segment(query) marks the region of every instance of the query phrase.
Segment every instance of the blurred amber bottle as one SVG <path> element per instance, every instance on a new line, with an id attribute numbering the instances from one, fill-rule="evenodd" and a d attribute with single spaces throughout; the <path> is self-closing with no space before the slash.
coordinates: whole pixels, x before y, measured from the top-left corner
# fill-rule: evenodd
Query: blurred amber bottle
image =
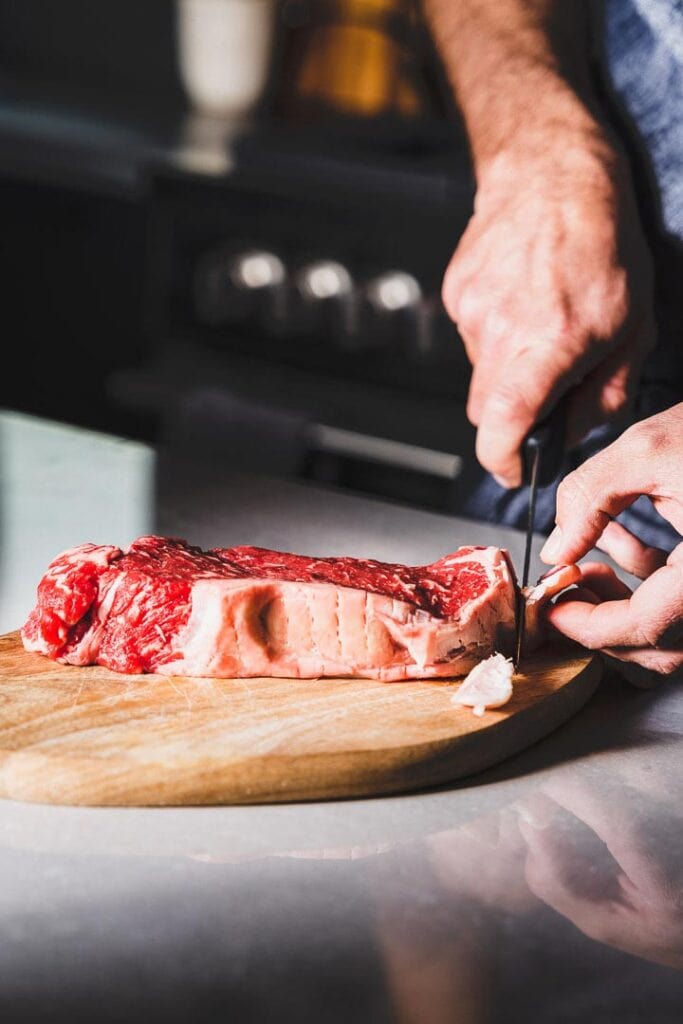
<path id="1" fill-rule="evenodd" d="M 286 0 L 281 6 L 279 19 L 280 49 L 274 99 L 277 112 L 294 118 L 325 110 L 362 118 L 390 115 L 411 118 L 423 113 L 426 101 L 424 83 L 421 79 L 417 41 L 420 37 L 416 7 L 413 0 Z"/>

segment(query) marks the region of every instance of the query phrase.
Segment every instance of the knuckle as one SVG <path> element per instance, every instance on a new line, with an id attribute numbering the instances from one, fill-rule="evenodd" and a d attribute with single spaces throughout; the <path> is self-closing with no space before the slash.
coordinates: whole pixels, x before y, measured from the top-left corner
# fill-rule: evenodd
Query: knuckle
<path id="1" fill-rule="evenodd" d="M 478 361 L 480 346 L 478 337 L 464 328 L 460 323 L 457 326 L 459 336 L 461 340 L 470 363 L 472 367 L 476 367 Z"/>
<path id="2" fill-rule="evenodd" d="M 472 402 L 468 402 L 466 410 L 466 416 L 469 423 L 475 428 L 479 426 L 480 419 L 478 406 Z"/>
<path id="3" fill-rule="evenodd" d="M 637 458 L 648 460 L 665 449 L 669 440 L 667 430 L 657 421 L 657 417 L 638 422 L 629 427 L 615 444 L 619 446 L 620 451 L 632 459 Z"/>
<path id="4" fill-rule="evenodd" d="M 483 333 L 489 342 L 493 342 L 511 336 L 514 327 L 512 319 L 507 311 L 497 306 L 490 306 L 483 315 L 481 323 Z"/>
<path id="5" fill-rule="evenodd" d="M 650 648 L 655 649 L 661 645 L 662 637 L 665 631 L 665 627 L 656 621 L 654 622 L 642 622 L 640 628 L 640 637 L 643 643 Z"/>
<path id="6" fill-rule="evenodd" d="M 481 323 L 484 313 L 482 296 L 477 286 L 473 284 L 467 284 L 459 289 L 454 293 L 449 312 L 456 323 L 467 330 L 477 330 Z"/>
<path id="7" fill-rule="evenodd" d="M 558 513 L 575 513 L 579 510 L 582 515 L 591 515 L 595 510 L 596 518 L 599 513 L 599 509 L 594 509 L 594 491 L 590 478 L 590 472 L 584 463 L 562 480 L 558 488 L 556 499 Z"/>
<path id="8" fill-rule="evenodd" d="M 606 646 L 591 630 L 588 626 L 580 638 L 577 638 L 582 646 L 592 651 L 602 650 Z"/>
<path id="9" fill-rule="evenodd" d="M 674 679 L 678 679 L 682 673 L 683 667 L 683 656 L 679 654 L 669 653 L 662 655 L 657 664 L 657 673 L 669 680 Z"/>
<path id="10" fill-rule="evenodd" d="M 600 628 L 599 622 L 589 615 L 584 624 L 581 636 L 576 638 L 584 646 L 588 649 L 594 651 L 603 651 L 609 649 L 611 645 L 608 639 L 605 635 L 604 627 Z M 594 608 L 600 608 L 597 604 Z"/>
<path id="11" fill-rule="evenodd" d="M 470 295 L 474 291 L 479 291 L 476 274 L 470 260 L 465 253 L 461 242 L 451 260 L 442 279 L 441 296 L 442 302 L 450 317 L 457 322 L 461 314 L 461 306 L 463 298 Z"/>
<path id="12" fill-rule="evenodd" d="M 457 258 L 455 256 L 447 269 L 442 282 L 441 293 L 441 301 L 449 316 L 453 321 L 457 321 L 457 315 L 459 304 L 459 300 L 462 289 L 462 276 Z"/>
<path id="13" fill-rule="evenodd" d="M 442 285 L 441 298 L 442 304 L 448 316 L 453 323 L 458 324 L 458 291 L 450 279 L 446 277 Z"/>
<path id="14" fill-rule="evenodd" d="M 677 616 L 673 618 L 660 614 L 656 614 L 649 620 L 645 620 L 641 625 L 641 633 L 644 641 L 654 649 L 662 649 L 661 657 L 665 658 L 672 654 L 675 658 L 676 654 L 670 649 L 679 647 L 683 641 L 683 621 Z"/>

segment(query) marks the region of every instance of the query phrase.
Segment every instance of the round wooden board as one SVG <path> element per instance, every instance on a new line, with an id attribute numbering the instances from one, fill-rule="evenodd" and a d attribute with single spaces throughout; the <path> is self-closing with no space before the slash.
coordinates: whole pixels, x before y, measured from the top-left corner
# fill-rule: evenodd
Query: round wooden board
<path id="1" fill-rule="evenodd" d="M 24 651 L 18 632 L 0 637 L 0 797 L 47 803 L 110 806 L 191 805 L 276 802 L 375 795 L 406 791 L 459 779 L 493 765 L 537 741 L 572 716 L 591 696 L 600 680 L 600 659 L 585 652 L 556 647 L 533 654 L 524 664 L 509 704 L 480 718 L 450 702 L 460 681 L 421 681 L 386 683 L 355 679 L 286 680 L 276 679 L 218 680 L 150 675 L 124 676 L 102 668 L 68 667 Z"/>

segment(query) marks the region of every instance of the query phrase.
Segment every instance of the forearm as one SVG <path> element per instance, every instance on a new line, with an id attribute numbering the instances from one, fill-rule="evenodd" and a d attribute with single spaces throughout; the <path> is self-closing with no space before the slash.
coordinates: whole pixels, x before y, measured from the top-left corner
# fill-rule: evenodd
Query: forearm
<path id="1" fill-rule="evenodd" d="M 590 53 L 587 12 L 584 0 L 424 0 L 424 7 L 447 74 L 466 125 L 478 178 L 502 155 L 518 147 L 543 150 L 551 138 L 575 139 L 597 151 L 610 149 L 603 125 L 599 121 L 591 85 Z"/>

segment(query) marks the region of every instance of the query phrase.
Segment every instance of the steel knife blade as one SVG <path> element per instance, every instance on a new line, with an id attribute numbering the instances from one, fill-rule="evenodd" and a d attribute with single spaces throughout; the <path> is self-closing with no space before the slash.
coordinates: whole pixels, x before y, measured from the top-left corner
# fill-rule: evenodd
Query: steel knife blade
<path id="1" fill-rule="evenodd" d="M 528 487 L 528 507 L 523 568 L 517 596 L 517 615 L 515 652 L 513 661 L 516 670 L 521 660 L 525 626 L 525 606 L 524 589 L 528 584 L 535 523 L 538 487 L 550 484 L 561 472 L 565 453 L 567 401 L 564 397 L 556 405 L 547 418 L 535 427 L 526 437 L 522 447 L 523 467 L 523 485 Z"/>

